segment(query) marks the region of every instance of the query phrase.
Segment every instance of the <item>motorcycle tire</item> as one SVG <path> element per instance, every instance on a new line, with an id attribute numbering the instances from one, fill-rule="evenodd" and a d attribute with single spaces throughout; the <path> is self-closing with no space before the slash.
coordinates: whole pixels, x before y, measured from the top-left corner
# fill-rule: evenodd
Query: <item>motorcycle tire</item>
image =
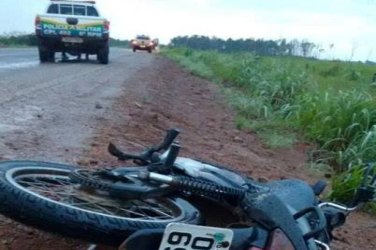
<path id="1" fill-rule="evenodd" d="M 199 211 L 186 201 L 180 198 L 162 198 L 143 200 L 130 200 L 126 201 L 115 199 L 95 190 L 81 190 L 80 185 L 69 178 L 69 173 L 77 167 L 53 163 L 30 161 L 8 161 L 0 163 L 0 213 L 26 224 L 37 227 L 41 229 L 59 233 L 64 235 L 88 240 L 94 243 L 100 243 L 118 245 L 126 239 L 129 235 L 138 230 L 150 228 L 163 228 L 171 222 L 180 222 L 192 224 L 199 224 L 201 220 Z"/>

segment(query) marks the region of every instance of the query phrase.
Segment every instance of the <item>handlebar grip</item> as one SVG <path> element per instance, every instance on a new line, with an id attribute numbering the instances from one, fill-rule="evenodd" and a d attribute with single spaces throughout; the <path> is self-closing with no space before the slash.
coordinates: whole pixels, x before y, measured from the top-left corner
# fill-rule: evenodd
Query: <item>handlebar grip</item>
<path id="1" fill-rule="evenodd" d="M 116 157 L 120 160 L 128 160 L 127 156 L 126 158 L 124 154 L 124 153 L 117 148 L 114 144 L 110 142 L 107 149 L 110 154 Z"/>
<path id="2" fill-rule="evenodd" d="M 169 152 L 165 160 L 164 165 L 164 166 L 168 167 L 172 167 L 178 155 L 180 148 L 181 147 L 177 144 L 173 143 L 170 148 Z"/>
<path id="3" fill-rule="evenodd" d="M 171 130 L 167 130 L 167 133 L 165 137 L 163 142 L 157 147 L 155 151 L 159 151 L 163 149 L 166 150 L 169 148 L 177 136 L 179 135 L 180 131 L 181 130 L 175 129 L 169 129 Z"/>
<path id="4" fill-rule="evenodd" d="M 117 148 L 114 144 L 110 142 L 108 146 L 108 152 L 112 155 L 118 158 L 118 160 L 123 161 L 131 160 L 135 160 L 139 162 L 138 165 L 147 165 L 149 162 L 141 156 L 129 154 L 123 152 Z"/>

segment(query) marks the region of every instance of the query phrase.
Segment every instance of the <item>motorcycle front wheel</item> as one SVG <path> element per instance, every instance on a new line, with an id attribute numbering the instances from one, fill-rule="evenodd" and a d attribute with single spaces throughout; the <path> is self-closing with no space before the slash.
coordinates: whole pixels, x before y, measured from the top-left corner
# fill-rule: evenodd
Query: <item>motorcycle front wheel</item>
<path id="1" fill-rule="evenodd" d="M 135 231 L 148 228 L 163 228 L 171 222 L 180 222 L 192 224 L 198 224 L 200 220 L 200 212 L 182 198 L 162 198 L 139 200 L 123 200 L 112 198 L 102 191 L 84 187 L 69 178 L 69 173 L 76 168 L 72 166 L 52 163 L 29 161 L 9 161 L 0 163 L 0 212 L 20 222 L 46 230 L 89 240 L 95 242 L 117 245 Z"/>

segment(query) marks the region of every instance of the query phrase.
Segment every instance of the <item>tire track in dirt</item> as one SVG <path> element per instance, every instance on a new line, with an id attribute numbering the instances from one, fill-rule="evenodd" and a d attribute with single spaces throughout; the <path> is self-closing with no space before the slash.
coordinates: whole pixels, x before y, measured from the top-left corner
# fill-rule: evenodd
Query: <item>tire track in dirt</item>
<path id="1" fill-rule="evenodd" d="M 111 112 L 112 104 L 122 91 L 130 86 L 128 79 L 134 75 L 150 67 L 153 62 L 153 56 L 143 54 L 133 55 L 128 50 L 114 49 L 110 58 L 110 64 L 105 66 L 89 61 L 47 64 L 39 65 L 35 67 L 12 69 L 0 71 L 0 120 L 0 159 L 27 159 L 70 163 L 76 165 L 80 158 L 86 146 L 85 142 L 90 137 L 92 132 L 106 119 L 116 120 L 117 116 Z M 39 231 L 0 216 L 0 250 L 11 249 L 84 249 L 88 248 L 88 243 L 70 239 L 65 239 L 60 236 Z"/>

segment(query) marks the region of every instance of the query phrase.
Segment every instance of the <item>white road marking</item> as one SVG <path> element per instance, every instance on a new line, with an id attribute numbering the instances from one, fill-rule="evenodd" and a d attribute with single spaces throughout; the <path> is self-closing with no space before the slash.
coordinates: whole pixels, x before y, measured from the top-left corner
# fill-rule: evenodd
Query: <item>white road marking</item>
<path id="1" fill-rule="evenodd" d="M 0 69 L 13 69 L 24 68 L 31 67 L 39 65 L 39 61 L 30 61 L 28 62 L 9 63 L 0 63 Z"/>

